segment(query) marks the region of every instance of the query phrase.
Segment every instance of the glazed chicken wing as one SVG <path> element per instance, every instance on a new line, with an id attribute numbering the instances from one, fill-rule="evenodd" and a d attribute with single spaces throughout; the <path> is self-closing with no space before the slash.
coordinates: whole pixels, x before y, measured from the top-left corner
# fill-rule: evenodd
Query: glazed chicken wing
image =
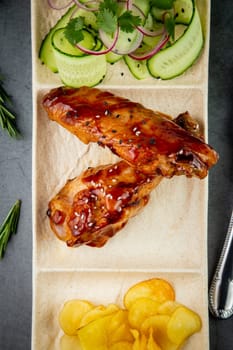
<path id="1" fill-rule="evenodd" d="M 150 177 L 139 172 L 134 168 L 130 167 L 126 162 L 121 161 L 115 164 L 102 166 L 94 168 L 90 168 L 83 172 L 80 176 L 68 181 L 58 194 L 50 201 L 47 213 L 50 219 L 50 224 L 52 229 L 58 238 L 66 242 L 68 246 L 79 246 L 85 244 L 90 246 L 99 247 L 103 246 L 107 241 L 111 237 L 124 226 L 131 217 L 137 214 L 139 210 L 147 204 L 151 190 L 159 184 L 161 177 L 157 176 Z"/>
<path id="2" fill-rule="evenodd" d="M 216 152 L 200 138 L 179 125 L 169 117 L 159 112 L 155 112 L 125 98 L 115 96 L 111 93 L 94 88 L 82 87 L 77 89 L 66 87 L 60 87 L 52 90 L 44 97 L 43 105 L 48 114 L 50 119 L 54 120 L 67 129 L 85 143 L 96 142 L 103 147 L 106 146 L 114 153 L 120 157 L 133 167 L 136 167 L 145 174 L 153 175 L 158 174 L 167 177 L 171 177 L 175 175 L 198 176 L 196 177 L 203 178 L 207 175 L 209 168 L 217 162 L 218 156 Z"/>

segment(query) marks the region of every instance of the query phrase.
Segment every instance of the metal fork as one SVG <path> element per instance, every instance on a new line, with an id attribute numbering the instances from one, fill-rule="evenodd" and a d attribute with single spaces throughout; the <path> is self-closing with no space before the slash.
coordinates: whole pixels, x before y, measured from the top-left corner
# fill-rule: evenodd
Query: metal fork
<path id="1" fill-rule="evenodd" d="M 209 294 L 209 308 L 214 317 L 221 319 L 226 319 L 233 315 L 233 210 L 231 216 L 231 217 L 227 233 L 218 264 L 217 265 L 210 287 Z"/>

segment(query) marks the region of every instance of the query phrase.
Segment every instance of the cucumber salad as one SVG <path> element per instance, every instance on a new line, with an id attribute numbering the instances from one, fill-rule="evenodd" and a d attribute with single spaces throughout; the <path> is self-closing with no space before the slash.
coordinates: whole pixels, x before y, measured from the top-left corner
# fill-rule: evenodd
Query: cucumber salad
<path id="1" fill-rule="evenodd" d="M 104 78 L 108 69 L 108 65 L 123 60 L 132 74 L 137 79 L 144 79 L 152 77 L 159 79 L 171 79 L 183 73 L 196 61 L 203 47 L 204 40 L 199 13 L 194 0 L 79 0 L 69 0 L 65 5 L 63 1 L 47 0 L 52 11 L 66 11 L 51 29 L 42 42 L 39 51 L 39 58 L 52 72 L 58 73 L 63 83 L 71 87 L 92 86 L 99 84 Z"/>

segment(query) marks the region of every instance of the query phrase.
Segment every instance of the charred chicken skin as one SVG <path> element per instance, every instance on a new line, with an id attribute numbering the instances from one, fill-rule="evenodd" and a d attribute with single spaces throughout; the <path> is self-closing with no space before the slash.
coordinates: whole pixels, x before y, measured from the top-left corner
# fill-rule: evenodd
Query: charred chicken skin
<path id="1" fill-rule="evenodd" d="M 155 112 L 145 107 L 139 103 L 133 102 L 125 98 L 115 96 L 111 93 L 94 88 L 82 87 L 77 89 L 66 87 L 60 87 L 52 90 L 44 97 L 43 105 L 48 114 L 49 118 L 57 122 L 76 136 L 84 143 L 95 142 L 104 147 L 107 146 L 112 152 L 120 157 L 133 167 L 137 167 L 143 173 L 149 175 L 161 175 L 169 178 L 175 175 L 185 175 L 188 177 L 196 176 L 203 179 L 207 174 L 208 170 L 218 161 L 218 155 L 213 149 L 194 133 L 187 130 L 174 121 L 168 116 L 159 112 Z"/>
<path id="2" fill-rule="evenodd" d="M 84 244 L 95 247 L 101 247 L 118 231 L 125 226 L 129 218 L 137 214 L 148 202 L 150 193 L 160 182 L 162 176 L 148 176 L 131 167 L 125 161 L 121 161 L 115 164 L 102 166 L 94 168 L 90 168 L 83 172 L 80 176 L 68 181 L 58 194 L 50 201 L 47 213 L 50 219 L 50 224 L 52 229 L 58 238 L 66 242 L 67 246 L 79 246 Z"/>

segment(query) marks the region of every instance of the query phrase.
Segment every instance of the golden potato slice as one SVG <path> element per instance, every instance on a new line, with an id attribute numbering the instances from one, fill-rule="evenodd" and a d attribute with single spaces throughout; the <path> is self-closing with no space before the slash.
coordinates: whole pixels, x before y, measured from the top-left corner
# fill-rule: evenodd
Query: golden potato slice
<path id="1" fill-rule="evenodd" d="M 64 332 L 68 335 L 76 335 L 77 333 L 77 329 L 79 328 L 81 319 L 82 319 L 86 312 L 90 311 L 94 306 L 94 305 L 88 301 L 84 300 L 75 299 L 65 302 L 65 303 L 59 315 L 59 322 L 60 326 Z"/>
<path id="2" fill-rule="evenodd" d="M 96 349 L 101 350 L 108 350 L 108 325 L 111 319 L 112 315 L 108 315 L 99 318 L 89 323 L 85 326 L 79 329 L 77 333 L 79 337 L 82 348 L 82 350 L 92 350 Z"/>
<path id="3" fill-rule="evenodd" d="M 166 315 L 158 315 L 158 314 L 147 318 L 143 323 L 140 330 L 148 336 L 151 329 L 153 330 L 153 336 L 157 344 L 164 350 L 177 350 L 178 348 L 177 344 L 175 344 L 168 338 L 167 333 L 167 326 L 170 319 L 170 316 Z"/>
<path id="4" fill-rule="evenodd" d="M 174 300 L 175 298 L 175 293 L 173 288 L 170 283 L 162 279 L 157 278 L 153 278 L 153 279 L 146 280 L 138 283 L 128 289 L 124 296 L 124 305 L 128 310 L 135 300 L 146 297 L 146 298 L 150 298 L 160 303 L 162 303 L 166 301 L 167 300 Z"/>
<path id="5" fill-rule="evenodd" d="M 108 326 L 108 330 L 109 334 L 115 332 L 120 325 L 125 322 L 128 322 L 128 311 L 121 309 L 117 309 L 119 310 L 115 313 L 114 314 L 111 319 Z"/>
<path id="6" fill-rule="evenodd" d="M 196 332 L 200 331 L 200 330 L 202 326 L 201 320 L 198 314 L 188 308 L 184 306 L 179 306 L 174 312 L 171 316 L 171 317 L 167 325 L 167 333 L 168 337 L 173 343 L 178 344 L 178 345 L 182 343 L 190 336 Z"/>
<path id="7" fill-rule="evenodd" d="M 145 319 L 157 313 L 157 310 L 160 304 L 156 301 L 152 299 L 148 298 L 139 298 L 134 301 L 130 306 L 128 316 L 129 323 L 131 327 L 140 330 L 142 324 Z"/>
<path id="8" fill-rule="evenodd" d="M 117 342 L 122 341 L 132 342 L 133 341 L 133 337 L 130 331 L 130 328 L 128 324 L 124 323 L 123 324 L 119 326 L 119 328 L 114 331 L 110 336 L 110 342 L 113 343 Z"/>
<path id="9" fill-rule="evenodd" d="M 133 337 L 131 332 L 130 327 L 128 320 L 128 311 L 124 310 L 118 310 L 112 317 L 109 323 L 108 328 L 108 335 L 110 343 L 114 343 L 122 341 L 126 341 L 131 342 L 133 341 Z"/>
<path id="10" fill-rule="evenodd" d="M 157 313 L 163 315 L 168 315 L 170 316 L 180 305 L 181 307 L 181 304 L 175 301 L 168 300 L 168 301 L 163 302 L 165 303 L 160 304 L 158 308 Z"/>
<path id="11" fill-rule="evenodd" d="M 119 308 L 117 305 L 113 304 L 109 304 L 108 306 L 99 305 L 95 307 L 90 310 L 85 314 L 83 316 L 80 322 L 80 328 L 84 326 L 98 318 L 101 317 L 112 314 L 113 313 L 119 310 Z"/>
<path id="12" fill-rule="evenodd" d="M 108 350 L 132 350 L 133 348 L 133 344 L 129 342 L 125 341 L 121 341 L 116 343 L 115 343 L 109 346 Z"/>
<path id="13" fill-rule="evenodd" d="M 147 350 L 162 350 L 160 346 L 158 345 L 153 336 L 153 330 L 151 327 L 149 331 L 149 336 L 147 344 Z"/>
<path id="14" fill-rule="evenodd" d="M 60 350 L 82 350 L 79 340 L 78 336 L 69 336 L 66 334 L 65 334 L 61 337 L 60 342 Z"/>
<path id="15" fill-rule="evenodd" d="M 138 330 L 132 329 L 132 333 L 134 336 L 135 340 L 133 346 L 133 350 L 162 350 L 162 349 L 157 343 L 153 335 L 153 331 L 152 327 L 149 331 L 149 335 L 144 334 L 143 332 L 139 332 Z"/>
<path id="16" fill-rule="evenodd" d="M 141 333 L 137 330 L 136 329 L 132 329 L 131 331 L 133 335 L 135 340 L 134 339 L 133 348 L 131 349 L 136 350 L 146 350 L 147 348 L 147 338 L 145 334 Z"/>

